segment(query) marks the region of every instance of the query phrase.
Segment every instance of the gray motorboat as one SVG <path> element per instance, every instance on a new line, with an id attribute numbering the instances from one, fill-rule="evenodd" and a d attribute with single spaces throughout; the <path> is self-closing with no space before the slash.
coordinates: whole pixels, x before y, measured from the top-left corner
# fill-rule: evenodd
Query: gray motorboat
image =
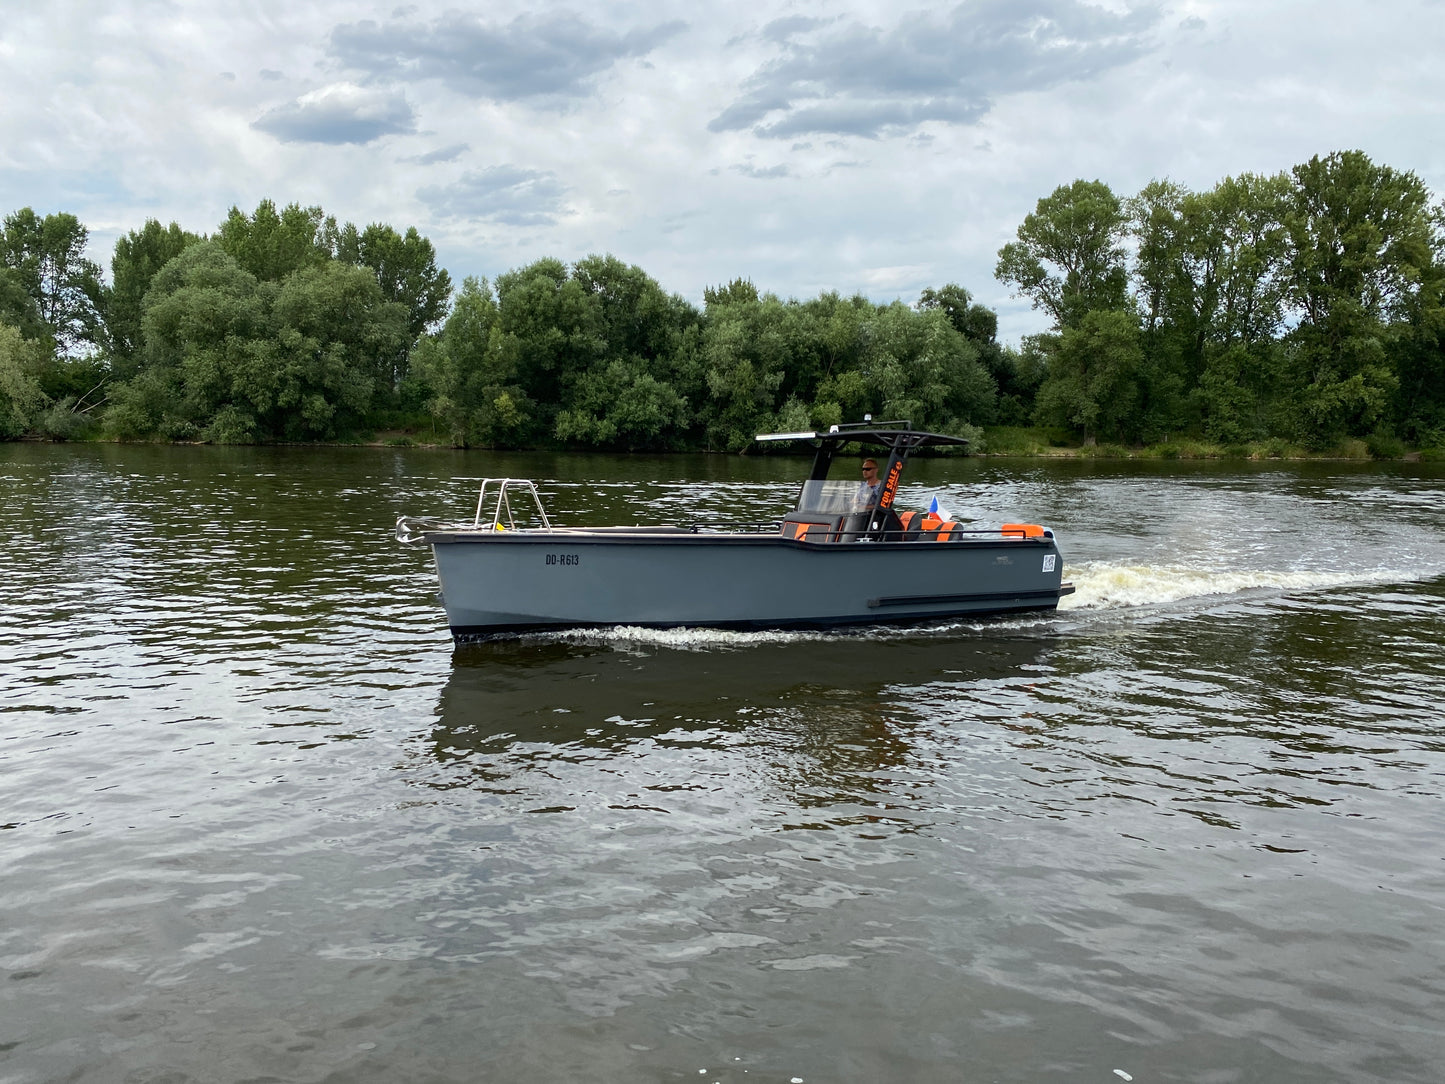
<path id="1" fill-rule="evenodd" d="M 906 422 L 864 423 L 815 432 L 764 434 L 759 442 L 808 441 L 817 446 L 813 465 L 793 507 L 774 528 L 728 532 L 681 526 L 574 528 L 551 523 L 533 481 L 509 478 L 484 479 L 472 523 L 454 526 L 403 516 L 396 522 L 399 540 L 431 544 L 449 625 L 458 641 L 531 631 L 603 626 L 773 628 L 931 622 L 963 615 L 1051 609 L 1074 587 L 1062 581 L 1062 560 L 1051 530 L 1022 522 L 982 530 L 921 511 L 899 512 L 893 505 L 909 454 L 931 445 L 967 443 L 960 438 L 915 430 Z M 834 454 L 847 443 L 877 448 L 888 457 L 880 482 L 866 501 L 858 503 L 859 482 L 828 480 Z"/>

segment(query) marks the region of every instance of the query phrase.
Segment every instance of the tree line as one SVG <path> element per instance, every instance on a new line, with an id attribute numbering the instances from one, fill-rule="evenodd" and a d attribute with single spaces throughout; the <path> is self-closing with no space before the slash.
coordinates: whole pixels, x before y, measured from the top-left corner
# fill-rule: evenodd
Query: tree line
<path id="1" fill-rule="evenodd" d="M 1445 439 L 1445 213 L 1416 175 L 1375 164 L 1361 151 L 1318 156 L 1281 174 L 1228 177 L 1209 191 L 1195 192 L 1170 181 L 1154 181 L 1135 196 L 1121 200 L 1102 182 L 1078 180 L 1040 200 L 999 254 L 996 275 L 1052 318 L 1051 331 L 1025 340 L 1022 348 L 1046 374 L 1034 401 L 1034 418 L 1090 438 L 1126 443 L 1155 442 L 1180 434 L 1200 435 L 1225 445 L 1276 438 L 1324 449 L 1353 437 L 1439 448 Z"/>
<path id="2" fill-rule="evenodd" d="M 1346 437 L 1445 446 L 1445 216 L 1418 178 L 1343 151 L 1275 175 L 1228 178 L 1206 193 L 1161 180 L 1124 199 L 1098 181 L 1074 181 L 1040 200 L 999 254 L 996 276 L 1052 319 L 1051 329 L 1012 347 L 997 342 L 997 315 L 955 283 L 925 290 L 912 306 L 828 292 L 804 301 L 762 293 L 745 277 L 706 290 L 701 309 L 613 256 L 540 260 L 489 280 L 468 277 L 455 292 L 429 241 L 412 228 L 342 225 L 318 208 L 262 202 L 250 215 L 235 208 L 209 237 L 151 221 L 117 240 L 108 280 L 84 255 L 88 233 L 73 215 L 19 211 L 5 218 L 0 237 L 0 435 L 240 443 L 360 439 L 384 431 L 433 433 L 456 446 L 743 450 L 758 431 L 805 429 L 875 415 L 980 439 L 986 426 L 1044 426 L 1071 439 L 1133 444 L 1196 436 L 1226 445 L 1278 438 L 1324 449 Z"/>
<path id="3" fill-rule="evenodd" d="M 806 302 L 783 301 L 742 279 L 707 291 L 704 310 L 667 291 L 643 271 L 609 256 L 590 256 L 571 264 L 546 258 L 488 280 L 469 277 L 455 293 L 429 242 L 413 229 L 339 224 L 320 210 L 262 202 L 251 215 L 235 209 L 209 238 L 152 220 L 116 241 L 109 285 L 84 254 L 87 231 L 72 215 L 20 211 L 4 220 L 0 268 L 0 434 L 236 443 L 348 439 L 385 430 L 432 430 L 458 446 L 740 450 L 777 423 L 799 428 L 856 418 L 871 411 L 953 431 L 972 431 L 998 417 L 999 389 L 1011 387 L 993 315 L 956 286 L 927 292 L 917 308 L 828 293 Z"/>
<path id="4" fill-rule="evenodd" d="M 126 439 L 201 440 L 228 442 L 334 439 L 408 413 L 404 393 L 411 351 L 420 338 L 446 315 L 452 291 L 449 274 L 436 267 L 434 248 L 415 229 L 339 224 L 319 209 L 262 202 L 250 216 L 235 208 L 209 238 L 152 220 L 116 241 L 109 284 L 102 283 L 99 267 L 84 257 L 88 230 L 71 214 L 36 215 L 29 207 L 7 217 L 0 235 L 0 435 L 67 437 L 96 434 Z"/>

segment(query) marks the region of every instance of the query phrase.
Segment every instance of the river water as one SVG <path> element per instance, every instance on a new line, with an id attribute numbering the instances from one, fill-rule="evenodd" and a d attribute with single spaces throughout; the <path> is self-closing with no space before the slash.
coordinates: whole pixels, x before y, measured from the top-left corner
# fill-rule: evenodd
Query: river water
<path id="1" fill-rule="evenodd" d="M 1128 464 L 952 459 L 911 467 L 901 505 L 938 497 L 962 519 L 1041 521 L 1056 530 L 1076 592 L 1056 615 L 969 622 L 925 630 L 763 634 L 615 630 L 452 647 L 426 550 L 392 540 L 398 513 L 469 517 L 482 474 L 534 476 L 561 523 L 761 521 L 784 512 L 807 465 L 800 459 L 503 455 L 412 450 L 163 448 L 0 444 L 0 1081 L 698 1081 L 1439 1082 L 1445 1050 L 1445 468 L 1437 464 Z"/>

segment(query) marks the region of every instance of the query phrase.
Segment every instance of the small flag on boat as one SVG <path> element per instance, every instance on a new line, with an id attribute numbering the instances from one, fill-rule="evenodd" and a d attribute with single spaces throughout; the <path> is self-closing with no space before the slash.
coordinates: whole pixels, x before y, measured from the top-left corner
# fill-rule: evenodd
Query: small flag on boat
<path id="1" fill-rule="evenodd" d="M 928 509 L 928 515 L 941 519 L 945 519 L 949 518 L 947 512 L 941 505 L 936 494 L 931 499 Z"/>

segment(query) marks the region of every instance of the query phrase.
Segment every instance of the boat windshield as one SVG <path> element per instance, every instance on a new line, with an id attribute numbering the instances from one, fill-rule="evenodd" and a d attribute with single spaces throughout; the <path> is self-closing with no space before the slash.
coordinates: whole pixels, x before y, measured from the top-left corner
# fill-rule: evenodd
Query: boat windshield
<path id="1" fill-rule="evenodd" d="M 859 482 L 847 480 L 807 480 L 803 484 L 795 511 L 802 513 L 836 515 L 861 510 L 854 503 L 860 489 Z"/>

